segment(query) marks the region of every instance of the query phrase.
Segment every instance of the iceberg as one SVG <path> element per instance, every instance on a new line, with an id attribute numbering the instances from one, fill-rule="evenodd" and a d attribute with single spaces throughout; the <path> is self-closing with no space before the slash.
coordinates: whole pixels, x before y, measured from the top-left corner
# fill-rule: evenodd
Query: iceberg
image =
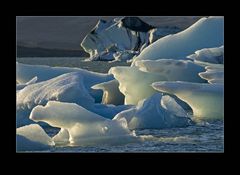
<path id="1" fill-rule="evenodd" d="M 206 71 L 204 72 L 199 73 L 199 76 L 202 78 L 207 80 L 209 84 L 210 82 L 210 84 L 217 83 L 222 83 L 223 85 L 224 81 L 224 66 L 221 67 L 207 66 L 205 67 Z"/>
<path id="2" fill-rule="evenodd" d="M 95 104 L 95 101 L 88 91 L 85 86 L 84 79 L 81 72 L 74 72 L 70 73 L 67 73 L 43 82 L 35 83 L 27 86 L 23 89 L 18 91 L 16 95 L 17 105 L 16 104 L 17 112 L 17 126 L 22 126 L 31 122 L 28 118 L 31 111 L 35 106 L 40 105 L 45 105 L 49 101 L 53 101 L 70 102 L 75 103 L 91 111 L 108 118 L 112 118 L 118 113 L 131 107 L 127 105 L 121 105 L 117 106 L 113 105 Z"/>
<path id="3" fill-rule="evenodd" d="M 198 50 L 193 54 L 186 57 L 193 60 L 196 62 L 206 62 L 216 64 L 223 64 L 224 62 L 224 46 L 220 46 L 222 47 L 209 48 L 205 48 L 200 50 Z"/>
<path id="4" fill-rule="evenodd" d="M 120 105 L 124 104 L 124 95 L 120 92 L 118 87 L 119 85 L 118 81 L 116 80 L 111 80 L 111 81 L 98 84 L 97 84 L 93 86 L 92 85 L 92 89 L 100 89 L 104 91 L 103 93 L 102 102 L 104 104 L 109 104 Z"/>
<path id="5" fill-rule="evenodd" d="M 31 80 L 32 78 L 36 76 L 37 78 L 37 82 L 45 81 L 56 77 L 66 73 L 74 72 L 78 72 L 82 76 L 83 82 L 84 85 L 89 92 L 92 97 L 97 101 L 95 102 L 100 102 L 102 98 L 102 92 L 101 90 L 97 90 L 91 89 L 93 85 L 112 80 L 114 79 L 112 75 L 100 73 L 93 72 L 78 68 L 57 67 L 44 66 L 40 65 L 29 65 L 23 64 L 16 62 L 16 78 L 17 82 L 21 83 L 25 83 Z"/>
<path id="6" fill-rule="evenodd" d="M 113 120 L 121 120 L 124 118 L 127 122 L 129 130 L 130 129 L 159 129 L 177 127 L 184 127 L 188 126 L 193 123 L 192 122 L 185 111 L 182 108 L 174 99 L 167 95 L 164 96 L 159 93 L 155 93 L 155 94 L 147 99 L 140 101 L 139 102 L 137 106 L 127 110 L 121 112 L 114 117 Z"/>
<path id="7" fill-rule="evenodd" d="M 192 108 L 194 117 L 197 121 L 199 119 L 202 120 L 210 120 L 223 119 L 224 115 L 224 109 L 223 92 L 224 88 L 223 84 L 218 84 L 196 83 L 184 82 L 178 81 L 174 82 L 168 81 L 170 82 L 156 82 L 152 84 L 152 87 L 157 90 L 161 92 L 164 92 L 176 95 L 178 97 L 182 100 L 186 102 Z"/>
<path id="8" fill-rule="evenodd" d="M 97 60 L 110 61 L 114 60 L 125 61 L 131 59 L 134 55 L 138 55 L 141 50 L 152 42 L 153 42 L 157 39 L 166 35 L 178 32 L 181 30 L 175 27 L 174 28 L 168 27 L 159 29 L 149 25 L 137 17 L 125 17 L 121 18 L 114 19 L 110 21 L 99 20 L 97 24 L 94 28 L 82 41 L 81 46 L 86 52 L 90 54 L 90 58 L 87 60 Z M 151 36 L 151 39 L 148 38 Z"/>
<path id="9" fill-rule="evenodd" d="M 188 60 L 184 60 L 164 59 L 159 59 L 157 60 L 144 60 L 136 61 L 135 64 L 139 69 L 140 70 L 146 72 L 151 72 L 158 73 L 166 77 L 170 81 L 178 81 L 199 82 L 205 82 L 205 80 L 201 79 L 198 75 L 198 73 L 205 71 L 204 67 L 194 63 L 194 62 Z"/>
<path id="10" fill-rule="evenodd" d="M 66 140 L 69 136 L 69 140 L 70 145 L 79 146 L 95 145 L 104 144 L 121 144 L 125 143 L 134 142 L 138 140 L 136 136 L 125 126 L 127 126 L 126 121 L 122 120 L 120 121 L 116 121 L 108 119 L 96 114 L 89 111 L 84 108 L 73 103 L 66 103 L 54 101 L 49 101 L 45 106 L 37 105 L 32 111 L 30 115 L 30 119 L 36 121 L 36 122 L 41 121 L 45 122 L 54 127 L 62 128 L 61 130 L 54 140 L 61 142 L 66 143 Z"/>
<path id="11" fill-rule="evenodd" d="M 41 82 L 30 85 L 19 91 L 18 90 L 17 97 L 17 107 L 20 108 L 27 108 L 31 109 L 37 105 L 40 104 L 45 104 L 48 102 L 46 101 L 55 100 L 65 102 L 73 102 L 81 105 L 85 107 L 92 105 L 94 103 L 94 99 L 90 95 L 85 87 L 82 74 L 78 72 L 74 72 L 72 73 L 67 73 L 46 81 Z"/>
<path id="12" fill-rule="evenodd" d="M 20 90 L 27 86 L 31 84 L 33 84 L 37 82 L 37 77 L 36 76 L 29 81 L 29 82 L 22 84 L 17 84 L 16 87 L 16 91 Z"/>
<path id="13" fill-rule="evenodd" d="M 168 35 L 164 37 L 159 39 L 152 44 L 145 48 L 133 61 L 131 66 L 135 66 L 135 61 L 149 59 L 147 60 L 166 59 L 185 59 L 189 55 L 193 53 L 198 50 L 206 48 L 219 47 L 223 45 L 224 31 L 224 17 L 204 17 L 199 20 L 191 26 L 185 30 L 176 34 Z"/>
<path id="14" fill-rule="evenodd" d="M 164 81 L 168 79 L 164 76 L 160 74 L 156 73 L 145 72 L 141 71 L 136 67 L 116 66 L 118 67 L 112 67 L 109 71 L 109 73 L 113 74 L 114 78 L 119 82 L 119 89 L 125 96 L 124 104 L 128 104 L 137 105 L 138 101 L 139 101 L 148 97 L 152 95 L 157 92 L 151 86 L 152 83 L 158 81 Z"/>
<path id="15" fill-rule="evenodd" d="M 55 145 L 54 141 L 49 137 L 41 127 L 37 124 L 30 124 L 32 125 L 22 126 L 24 127 L 17 128 L 16 132 L 17 136 L 16 135 L 17 143 L 17 151 L 27 151 L 42 150 L 49 149 L 50 147 Z"/>

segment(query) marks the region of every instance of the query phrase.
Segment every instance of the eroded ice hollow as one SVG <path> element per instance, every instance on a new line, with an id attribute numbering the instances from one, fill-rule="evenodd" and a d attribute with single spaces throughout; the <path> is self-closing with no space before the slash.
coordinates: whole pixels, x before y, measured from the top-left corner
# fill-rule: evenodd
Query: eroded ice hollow
<path id="1" fill-rule="evenodd" d="M 181 59 L 185 58 L 189 55 L 194 53 L 195 51 L 206 48 L 219 47 L 223 45 L 224 37 L 224 17 L 204 17 L 199 20 L 191 26 L 185 30 L 181 32 L 172 35 L 168 35 L 164 37 L 159 39 L 152 44 L 145 48 L 137 57 L 133 59 L 133 62 L 131 66 L 135 66 L 135 61 L 140 60 L 144 60 L 149 59 L 147 60 L 166 59 Z"/>
<path id="2" fill-rule="evenodd" d="M 54 127 L 61 128 L 61 132 L 52 139 L 57 143 L 64 144 L 68 143 L 71 145 L 85 146 L 92 145 L 106 144 L 110 145 L 121 144 L 129 143 L 138 141 L 137 137 L 127 127 L 127 122 L 123 119 L 119 121 L 111 120 L 91 112 L 80 106 L 76 104 L 72 103 L 66 103 L 54 101 L 49 101 L 46 106 L 36 106 L 32 111 L 30 115 L 30 119 L 36 121 L 36 122 L 41 121 L 45 122 Z"/>
<path id="3" fill-rule="evenodd" d="M 93 87 L 92 85 L 92 89 L 99 89 L 103 90 L 103 94 L 102 101 L 103 104 L 109 104 L 120 105 L 124 104 L 124 95 L 120 92 L 119 88 L 119 84 L 117 80 L 112 80 L 107 82 L 106 82 L 94 85 Z"/>
<path id="4" fill-rule="evenodd" d="M 223 99 L 224 85 L 218 83 L 214 84 L 202 83 L 194 83 L 177 81 L 175 82 L 168 81 L 164 82 L 156 82 L 152 84 L 153 88 L 161 92 L 165 92 L 176 95 L 178 97 L 182 100 L 189 104 L 193 111 L 193 114 L 196 120 L 197 119 L 208 120 L 223 119 L 224 115 L 224 103 Z"/>

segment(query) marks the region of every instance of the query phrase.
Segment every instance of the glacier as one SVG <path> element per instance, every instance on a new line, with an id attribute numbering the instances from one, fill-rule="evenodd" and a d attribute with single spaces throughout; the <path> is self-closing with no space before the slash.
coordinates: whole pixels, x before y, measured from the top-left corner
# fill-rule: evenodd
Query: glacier
<path id="1" fill-rule="evenodd" d="M 206 48 L 219 47 L 223 45 L 224 39 L 223 40 L 224 34 L 224 17 L 219 16 L 217 17 L 204 17 L 202 18 L 185 30 L 175 34 L 169 35 L 159 39 L 152 44 L 147 47 L 135 58 L 134 58 L 131 66 L 135 66 L 135 61 L 150 59 L 148 60 L 165 59 L 186 59 L 186 57 L 198 50 Z"/>

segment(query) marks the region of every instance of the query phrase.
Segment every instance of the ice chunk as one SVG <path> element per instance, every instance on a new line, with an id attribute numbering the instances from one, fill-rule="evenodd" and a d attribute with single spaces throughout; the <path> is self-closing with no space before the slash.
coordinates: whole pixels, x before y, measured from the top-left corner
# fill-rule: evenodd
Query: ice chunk
<path id="1" fill-rule="evenodd" d="M 66 129 L 69 134 L 69 140 L 70 144 L 75 145 L 79 145 L 83 146 L 88 145 L 111 144 L 127 143 L 130 141 L 136 141 L 136 137 L 128 130 L 122 122 L 114 121 L 110 120 L 91 112 L 76 104 L 72 103 L 65 103 L 53 101 L 49 101 L 45 107 L 40 105 L 34 108 L 31 113 L 30 118 L 35 121 L 43 121 L 47 123 L 52 126 Z M 63 137 L 59 135 L 58 142 L 63 138 L 64 142 L 66 141 L 65 133 Z"/>
<path id="2" fill-rule="evenodd" d="M 222 68 L 218 67 L 214 68 L 214 66 L 207 66 L 205 67 L 206 71 L 204 72 L 199 73 L 199 76 L 204 79 L 208 80 L 208 82 L 212 84 L 215 83 L 224 83 L 224 65 Z"/>
<path id="3" fill-rule="evenodd" d="M 27 65 L 19 63 L 16 63 L 16 80 L 20 83 L 25 83 L 32 79 L 32 78 L 36 76 L 38 77 L 37 82 L 39 82 L 51 79 L 63 74 L 73 72 L 78 72 L 83 77 L 83 81 L 84 85 L 89 92 L 92 97 L 94 97 L 94 98 L 96 102 L 100 102 L 102 98 L 102 94 L 101 90 L 96 90 L 90 89 L 93 85 L 108 81 L 113 80 L 113 76 L 108 74 L 99 73 L 93 72 L 78 68 L 57 67 L 44 66 L 40 65 Z"/>
<path id="4" fill-rule="evenodd" d="M 89 107 L 94 104 L 94 100 L 85 87 L 83 80 L 82 74 L 78 72 L 72 72 L 74 73 L 69 73 L 61 75 L 55 78 L 45 81 L 33 84 L 27 86 L 23 89 L 17 92 L 16 97 L 16 108 L 17 126 L 22 126 L 31 123 L 28 118 L 32 108 L 40 104 L 44 105 L 50 100 L 54 100 L 66 102 L 74 102 L 80 104 L 85 107 Z"/>
<path id="5" fill-rule="evenodd" d="M 148 97 L 152 95 L 157 92 L 151 87 L 151 83 L 158 81 L 163 81 L 168 79 L 164 76 L 160 74 L 140 71 L 137 67 L 132 67 L 118 66 L 116 67 L 112 67 L 109 71 L 109 73 L 113 74 L 115 78 L 116 79 L 117 79 L 120 85 L 119 86 L 120 91 L 125 95 L 125 104 L 131 104 L 136 105 L 139 101 Z"/>
<path id="6" fill-rule="evenodd" d="M 86 52 L 90 54 L 90 58 L 87 60 L 102 60 L 106 61 L 113 60 L 125 61 L 131 59 L 133 56 L 138 55 L 142 48 L 150 44 L 150 40 L 152 42 L 161 37 L 165 36 L 169 34 L 178 32 L 180 30 L 176 28 L 156 28 L 147 24 L 137 17 L 124 17 L 122 18 L 114 19 L 111 21 L 106 21 L 100 20 L 94 28 L 82 41 L 81 46 Z M 148 36 L 151 35 L 151 38 Z"/>
<path id="7" fill-rule="evenodd" d="M 89 106 L 93 104 L 94 100 L 89 94 L 85 87 L 83 80 L 82 74 L 78 72 L 72 72 L 74 73 L 69 73 L 61 75 L 55 78 L 45 81 L 33 84 L 28 86 L 21 90 L 17 93 L 17 108 L 28 108 L 30 109 L 39 104 L 44 104 L 44 105 L 50 100 L 54 100 L 66 102 L 74 102 L 83 106 Z"/>
<path id="8" fill-rule="evenodd" d="M 16 91 L 20 90 L 27 86 L 28 85 L 33 84 L 37 82 L 37 77 L 36 76 L 28 82 L 23 84 L 17 84 L 16 87 Z"/>
<path id="9" fill-rule="evenodd" d="M 163 96 L 159 93 L 157 93 L 147 99 L 140 101 L 137 106 L 131 109 L 124 111 L 121 112 L 115 116 L 113 120 L 119 120 L 123 118 L 126 119 L 129 128 L 132 129 L 159 129 L 175 127 L 185 127 L 191 124 L 191 120 L 188 116 L 187 118 L 187 113 L 178 105 L 174 99 L 167 95 Z"/>
<path id="10" fill-rule="evenodd" d="M 95 101 L 86 89 L 83 79 L 82 74 L 78 72 L 74 72 L 70 73 L 67 73 L 46 81 L 41 82 L 29 85 L 23 89 L 17 92 L 17 107 L 16 105 L 17 111 L 17 126 L 22 126 L 31 122 L 28 118 L 32 108 L 38 105 L 45 105 L 47 102 L 52 100 L 64 102 L 69 102 L 76 103 L 82 106 L 91 111 L 101 115 L 108 118 L 112 118 L 118 113 L 129 108 L 130 106 L 123 105 L 117 106 L 112 105 L 96 104 L 94 103 Z"/>
<path id="11" fill-rule="evenodd" d="M 193 114 L 196 119 L 211 120 L 218 119 L 222 119 L 224 116 L 224 111 L 223 113 L 224 108 L 223 95 L 223 84 L 213 84 L 199 83 L 195 83 L 176 81 L 178 82 L 157 82 L 152 84 L 153 88 L 154 88 L 159 91 L 164 92 L 165 92 L 176 95 L 178 97 L 182 100 L 189 104 L 193 111 Z"/>
<path id="12" fill-rule="evenodd" d="M 69 139 L 70 137 L 69 133 L 67 129 L 61 128 L 61 129 L 58 134 L 55 135 L 52 139 L 55 143 L 57 145 L 65 145 L 69 143 Z"/>
<path id="13" fill-rule="evenodd" d="M 45 145 L 54 146 L 55 144 L 54 142 L 45 132 L 38 124 L 33 124 L 25 126 L 16 129 L 18 130 L 16 131 L 17 135 L 23 136 L 27 139 L 33 142 L 37 142 L 42 144 Z M 16 142 L 18 143 L 16 144 L 22 144 L 20 143 Z"/>
<path id="14" fill-rule="evenodd" d="M 120 92 L 118 87 L 119 85 L 118 81 L 116 80 L 112 80 L 112 81 L 101 83 L 93 86 L 92 88 L 95 89 L 100 89 L 104 91 L 102 99 L 102 103 L 105 104 L 110 104 L 119 105 L 124 104 L 124 95 Z"/>
<path id="15" fill-rule="evenodd" d="M 193 54 L 186 57 L 189 58 L 195 61 L 205 62 L 217 64 L 223 64 L 224 60 L 224 46 L 220 46 L 222 47 L 209 48 L 205 48 L 197 51 Z"/>
<path id="16" fill-rule="evenodd" d="M 148 59 L 153 60 L 165 58 L 166 59 L 179 59 L 184 58 L 193 53 L 197 50 L 214 47 L 219 47 L 223 45 L 224 31 L 224 17 L 207 17 L 209 18 L 204 17 L 199 20 L 194 24 L 185 30 L 176 34 L 168 35 L 164 37 L 159 39 L 152 44 L 147 47 L 133 60 L 132 65 L 133 66 L 135 65 L 135 61 L 140 60 L 144 60 Z"/>
<path id="17" fill-rule="evenodd" d="M 135 64 L 141 70 L 147 72 L 153 72 L 158 73 L 166 77 L 170 81 L 180 81 L 199 82 L 206 82 L 198 76 L 198 73 L 203 72 L 205 69 L 201 66 L 196 64 L 191 61 L 187 60 L 182 60 L 164 59 L 160 59 L 158 60 L 144 60 L 136 61 Z"/>

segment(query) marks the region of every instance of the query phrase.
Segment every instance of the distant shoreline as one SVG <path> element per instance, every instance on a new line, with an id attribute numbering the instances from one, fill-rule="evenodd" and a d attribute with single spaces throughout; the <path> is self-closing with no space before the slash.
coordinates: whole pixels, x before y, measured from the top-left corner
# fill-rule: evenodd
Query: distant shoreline
<path id="1" fill-rule="evenodd" d="M 51 57 L 89 57 L 89 54 L 82 50 L 71 50 L 55 49 L 51 49 L 41 48 L 33 47 L 17 46 L 17 52 L 16 57 Z"/>

